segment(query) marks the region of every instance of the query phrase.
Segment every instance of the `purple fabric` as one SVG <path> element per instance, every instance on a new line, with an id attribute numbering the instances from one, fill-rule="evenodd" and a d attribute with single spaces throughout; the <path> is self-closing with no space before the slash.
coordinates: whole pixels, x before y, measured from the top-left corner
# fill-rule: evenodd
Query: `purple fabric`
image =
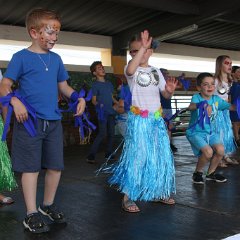
<path id="1" fill-rule="evenodd" d="M 79 131 L 81 138 L 84 138 L 84 129 L 88 129 L 88 130 L 92 129 L 95 130 L 96 128 L 96 126 L 92 123 L 89 121 L 88 117 L 87 108 L 84 113 L 80 116 L 75 116 L 75 121 L 74 125 L 75 127 L 79 127 Z M 84 98 L 86 102 L 90 101 L 92 97 L 92 92 L 90 89 L 89 91 L 86 97 L 85 98 L 86 92 L 84 89 L 81 89 L 79 93 L 76 92 L 74 92 L 73 93 L 71 96 L 74 96 L 75 101 L 70 101 L 68 105 L 70 107 L 66 110 L 61 110 L 61 112 L 69 112 L 71 111 L 75 113 L 77 112 L 78 99 L 80 98 Z M 71 97 L 71 100 L 73 100 L 73 98 Z M 76 93 L 77 93 L 77 97 L 76 94 Z"/>
<path id="2" fill-rule="evenodd" d="M 123 98 L 124 102 L 124 107 L 125 111 L 129 111 L 130 109 L 130 107 L 132 103 L 132 95 L 128 86 L 122 86 L 121 88 L 120 97 Z"/>
<path id="3" fill-rule="evenodd" d="M 2 141 L 5 141 L 6 139 L 7 131 L 9 128 L 11 120 L 12 113 L 13 111 L 13 107 L 10 102 L 12 97 L 17 97 L 23 104 L 26 108 L 28 113 L 28 118 L 27 120 L 23 122 L 23 124 L 25 128 L 31 137 L 33 137 L 37 135 L 36 129 L 35 127 L 37 123 L 37 119 L 36 112 L 25 100 L 23 97 L 21 97 L 17 91 L 13 91 L 15 92 L 10 93 L 6 96 L 0 98 L 0 102 L 1 102 L 3 106 L 8 107 L 8 110 L 3 132 L 2 137 Z"/>
<path id="4" fill-rule="evenodd" d="M 238 97 L 236 103 L 237 112 L 239 119 L 240 117 L 240 97 Z"/>
<path id="5" fill-rule="evenodd" d="M 186 79 L 185 79 L 183 75 L 182 75 L 177 78 L 182 84 L 184 88 L 184 90 L 188 91 L 187 90 L 189 89 L 190 85 L 190 81 Z"/>
<path id="6" fill-rule="evenodd" d="M 202 101 L 196 104 L 197 107 L 199 111 L 199 115 L 197 121 L 192 125 L 188 127 L 191 128 L 195 128 L 196 125 L 199 124 L 200 128 L 201 126 L 203 130 L 204 128 L 204 123 L 209 124 L 210 124 L 210 117 L 208 116 L 207 109 L 208 103 L 205 99 L 205 101 Z"/>

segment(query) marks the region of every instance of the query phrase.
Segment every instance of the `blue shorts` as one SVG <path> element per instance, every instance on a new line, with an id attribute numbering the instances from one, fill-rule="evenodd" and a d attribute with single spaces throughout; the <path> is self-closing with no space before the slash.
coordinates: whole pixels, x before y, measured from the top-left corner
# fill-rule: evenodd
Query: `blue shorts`
<path id="1" fill-rule="evenodd" d="M 186 135 L 187 138 L 191 145 L 193 152 L 195 156 L 200 156 L 201 154 L 201 149 L 204 147 L 208 145 L 212 147 L 213 146 L 219 144 L 223 144 L 222 140 L 220 139 L 220 135 L 216 133 L 211 134 L 211 135 L 204 133 L 198 133 L 196 134 L 190 135 Z"/>
<path id="2" fill-rule="evenodd" d="M 39 172 L 42 168 L 46 169 L 59 170 L 64 170 L 63 153 L 63 134 L 62 129 L 61 120 L 49 121 L 38 119 L 36 128 L 37 130 L 37 136 L 31 137 L 23 125 L 24 124 L 18 123 L 15 118 L 13 130 L 12 145 L 12 152 L 11 156 L 12 158 L 13 170 L 17 172 Z"/>

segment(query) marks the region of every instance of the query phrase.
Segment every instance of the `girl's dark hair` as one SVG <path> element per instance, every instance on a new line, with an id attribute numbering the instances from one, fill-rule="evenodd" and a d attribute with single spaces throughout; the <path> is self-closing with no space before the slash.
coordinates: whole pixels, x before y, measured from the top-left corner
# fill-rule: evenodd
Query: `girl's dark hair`
<path id="1" fill-rule="evenodd" d="M 240 67 L 240 66 L 232 66 L 232 73 L 235 73 Z"/>
<path id="2" fill-rule="evenodd" d="M 208 77 L 212 77 L 213 79 L 213 75 L 212 74 L 207 72 L 202 72 L 204 73 L 200 73 L 197 77 L 196 79 L 197 83 L 197 86 L 200 86 L 203 81 L 204 78 Z"/>

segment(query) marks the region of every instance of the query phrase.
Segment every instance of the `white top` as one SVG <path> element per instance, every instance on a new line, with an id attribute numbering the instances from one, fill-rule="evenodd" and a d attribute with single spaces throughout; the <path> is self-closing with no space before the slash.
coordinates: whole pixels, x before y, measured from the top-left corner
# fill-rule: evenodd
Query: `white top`
<path id="1" fill-rule="evenodd" d="M 132 105 L 138 107 L 142 110 L 148 110 L 149 112 L 153 112 L 157 111 L 160 107 L 161 106 L 160 95 L 160 90 L 161 92 L 166 89 L 165 88 L 166 82 L 162 74 L 159 69 L 151 66 L 143 68 L 144 67 L 138 67 L 134 75 L 130 76 L 126 75 L 126 70 L 127 66 L 125 66 L 124 71 L 125 75 L 127 79 L 128 83 L 132 96 Z"/>
<path id="2" fill-rule="evenodd" d="M 224 82 L 226 81 L 221 82 L 223 83 L 219 85 L 219 83 L 218 79 L 215 79 L 215 90 L 214 94 L 217 95 L 221 98 L 226 101 L 228 101 L 228 96 L 229 88 L 230 88 L 228 83 Z"/>

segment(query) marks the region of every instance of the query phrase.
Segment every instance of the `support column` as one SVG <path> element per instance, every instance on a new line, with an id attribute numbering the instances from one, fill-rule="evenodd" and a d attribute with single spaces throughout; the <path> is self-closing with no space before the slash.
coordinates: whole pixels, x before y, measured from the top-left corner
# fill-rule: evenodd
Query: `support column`
<path id="1" fill-rule="evenodd" d="M 112 65 L 114 73 L 115 74 L 119 75 L 123 75 L 124 73 L 124 66 L 125 66 L 127 62 L 126 60 L 127 60 L 126 56 L 113 56 L 112 54 Z"/>

